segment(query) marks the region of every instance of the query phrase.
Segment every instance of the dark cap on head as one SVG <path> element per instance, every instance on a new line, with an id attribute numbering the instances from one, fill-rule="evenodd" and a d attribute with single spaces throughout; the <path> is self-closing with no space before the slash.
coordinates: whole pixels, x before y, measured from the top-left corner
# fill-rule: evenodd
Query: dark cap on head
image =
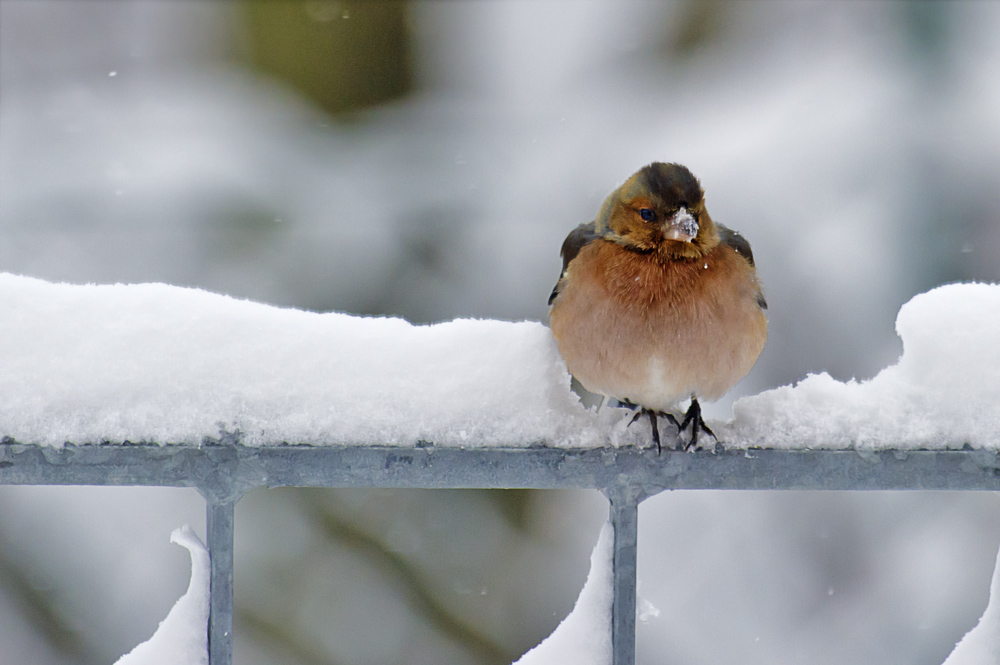
<path id="1" fill-rule="evenodd" d="M 639 177 L 646 185 L 651 194 L 661 199 L 667 207 L 674 208 L 682 206 L 691 208 L 703 200 L 703 191 L 698 181 L 688 169 L 680 164 L 672 163 L 653 162 L 639 170 Z"/>

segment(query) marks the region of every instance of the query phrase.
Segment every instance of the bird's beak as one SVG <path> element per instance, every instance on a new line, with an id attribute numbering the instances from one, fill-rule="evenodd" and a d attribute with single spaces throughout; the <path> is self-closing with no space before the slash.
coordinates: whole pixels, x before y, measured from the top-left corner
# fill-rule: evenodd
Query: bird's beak
<path id="1" fill-rule="evenodd" d="M 699 225 L 695 218 L 690 214 L 686 208 L 681 207 L 676 213 L 666 220 L 664 231 L 664 237 L 667 239 L 687 242 L 691 242 L 698 235 Z"/>

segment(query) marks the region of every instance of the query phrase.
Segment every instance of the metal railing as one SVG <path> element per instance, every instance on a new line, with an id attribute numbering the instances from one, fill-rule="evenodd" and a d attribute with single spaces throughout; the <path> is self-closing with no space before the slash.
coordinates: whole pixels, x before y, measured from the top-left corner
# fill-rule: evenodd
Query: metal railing
<path id="1" fill-rule="evenodd" d="M 283 486 L 316 487 L 598 489 L 608 498 L 614 531 L 612 636 L 614 665 L 633 665 L 635 660 L 636 568 L 639 502 L 667 489 L 970 490 L 1000 491 L 1000 450 L 909 450 L 904 447 L 880 451 L 775 449 L 727 450 L 653 453 L 633 448 L 562 449 L 542 446 L 523 448 L 481 448 L 306 445 L 243 446 L 238 434 L 227 434 L 198 446 L 113 443 L 51 447 L 23 444 L 6 437 L 0 443 L 0 485 L 75 485 L 195 487 L 207 502 L 206 536 L 211 558 L 211 602 L 209 626 L 209 651 L 211 665 L 232 664 L 234 509 L 239 498 L 251 489 Z"/>

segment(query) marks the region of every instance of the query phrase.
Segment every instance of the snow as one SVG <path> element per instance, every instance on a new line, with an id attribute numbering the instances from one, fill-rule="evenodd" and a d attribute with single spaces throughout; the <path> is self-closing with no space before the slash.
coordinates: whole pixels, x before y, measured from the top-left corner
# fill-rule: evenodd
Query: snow
<path id="1" fill-rule="evenodd" d="M 0 434 L 24 443 L 48 444 L 119 441 L 199 444 L 206 436 L 239 430 L 248 444 L 291 442 L 413 445 L 423 439 L 439 445 L 527 445 L 545 440 L 566 445 L 600 444 L 594 416 L 581 407 L 569 389 L 570 380 L 548 329 L 540 323 L 465 319 L 418 327 L 403 320 L 284 309 L 197 290 L 157 284 L 121 285 L 67 285 L 0 273 L 0 336 L 6 341 L 0 348 Z"/>
<path id="2" fill-rule="evenodd" d="M 591 557 L 591 567 L 585 584 L 572 611 L 559 625 L 551 635 L 516 661 L 515 665 L 611 665 L 612 659 L 611 626 L 613 595 L 612 561 L 613 555 L 613 526 L 607 522 L 601 532 Z"/>
<path id="3" fill-rule="evenodd" d="M 904 346 L 900 360 L 868 381 L 837 381 L 825 373 L 813 374 L 793 386 L 785 386 L 740 399 L 734 405 L 735 420 L 724 436 L 736 445 L 757 445 L 775 448 L 881 448 L 904 447 L 925 448 L 1000 447 L 1000 290 L 1000 285 L 976 283 L 945 285 L 914 297 L 900 309 L 895 326 Z"/>
<path id="4" fill-rule="evenodd" d="M 549 637 L 521 657 L 514 665 L 609 665 L 612 661 L 611 623 L 613 598 L 613 527 L 608 521 L 602 529 L 591 557 L 591 568 L 574 608 Z M 118 660 L 116 665 L 164 665 L 178 663 L 197 665 L 208 663 L 207 636 L 210 562 L 207 550 L 191 529 L 186 525 L 172 533 L 171 542 L 180 544 L 189 550 L 193 564 L 189 589 L 177 602 L 152 637 Z M 1000 552 L 998 552 L 991 588 L 989 604 L 977 625 L 963 637 L 943 665 L 994 665 L 1000 661 Z M 660 614 L 648 602 L 639 612 L 640 621 Z"/>
<path id="5" fill-rule="evenodd" d="M 208 665 L 208 646 L 207 637 L 209 613 L 210 564 L 208 551 L 190 527 L 186 525 L 171 533 L 170 541 L 186 548 L 190 552 L 192 568 L 190 584 L 186 592 L 176 603 L 150 639 L 140 644 L 117 661 L 115 665 Z"/>
<path id="6" fill-rule="evenodd" d="M 521 657 L 514 665 L 610 665 L 612 658 L 611 640 L 613 528 L 608 521 L 602 529 L 592 554 L 589 574 L 573 609 L 549 637 Z M 207 639 L 210 562 L 208 551 L 188 525 L 172 532 L 171 542 L 182 545 L 191 552 L 192 568 L 190 585 L 186 593 L 178 600 L 152 637 L 118 660 L 115 665 L 208 665 Z"/>
<path id="7" fill-rule="evenodd" d="M 114 3 L 129 7 L 126 17 L 74 13 L 68 3 L 0 3 L 47 12 L 29 23 L 3 20 L 2 265 L 18 272 L 84 283 L 85 281 L 162 281 L 196 285 L 269 302 L 370 311 L 390 286 L 404 240 L 423 213 L 433 220 L 455 216 L 470 240 L 449 253 L 447 280 L 432 272 L 405 271 L 404 292 L 383 308 L 417 320 L 452 318 L 458 315 L 543 318 L 546 292 L 532 286 L 555 278 L 556 251 L 570 225 L 587 219 L 613 184 L 644 161 L 668 158 L 690 165 L 709 188 L 713 216 L 743 231 L 752 242 L 772 306 L 769 350 L 737 391 L 747 395 L 827 369 L 837 378 L 870 377 L 895 360 L 891 323 L 899 303 L 937 274 L 995 277 L 1000 240 L 995 183 L 1000 179 L 1000 40 L 996 40 L 998 4 L 949 3 L 942 38 L 917 56 L 907 36 L 927 25 L 893 3 L 747 3 L 721 25 L 715 43 L 664 63 L 664 44 L 677 44 L 663 26 L 680 26 L 685 4 L 655 3 L 624 7 L 581 3 L 571 13 L 557 3 L 413 3 L 416 57 L 429 50 L 435 58 L 419 71 L 429 79 L 414 99 L 322 132 L 274 110 L 262 80 L 239 72 L 179 77 L 167 61 L 170 81 L 128 55 L 139 46 L 143 64 L 164 51 L 203 68 L 210 36 L 225 33 L 222 19 L 180 21 L 159 8 L 211 11 L 228 3 Z M 875 656 L 838 659 L 838 616 L 877 626 L 850 642 L 867 643 L 855 655 L 932 631 L 894 625 L 884 603 L 844 605 L 850 609 L 830 617 L 821 662 L 892 662 Z M 251 234 L 218 232 L 219 222 L 258 208 L 282 218 L 281 232 L 228 252 Z M 881 516 L 888 531 L 900 522 L 953 522 L 906 493 L 915 509 Z M 784 566 L 761 567 L 760 584 L 789 569 L 823 579 L 811 547 Z M 715 662 L 784 662 L 781 657 L 746 656 L 746 646 L 720 650 Z M 876 553 L 884 529 L 869 528 L 859 546 Z M 774 597 L 793 598 L 808 584 L 774 589 Z M 788 621 L 787 633 L 802 645 L 804 629 Z M 480 105 L 446 98 L 455 89 Z M 719 514 L 719 528 L 745 525 Z M 960 242 L 975 251 L 949 257 Z M 850 236 L 850 251 L 830 251 Z M 641 421 L 628 431 L 648 434 Z"/>
<path id="8" fill-rule="evenodd" d="M 990 599 L 986 609 L 977 625 L 963 637 L 949 657 L 945 661 L 943 665 L 995 665 L 1000 662 L 1000 551 L 998 551 L 990 592 Z"/>
<path id="9" fill-rule="evenodd" d="M 541 443 L 564 446 L 649 445 L 646 426 L 625 427 L 632 414 L 613 409 L 587 411 L 570 390 L 570 379 L 548 328 L 540 323 L 461 319 L 432 325 L 414 325 L 400 319 L 311 312 L 270 306 L 199 290 L 158 284 L 71 285 L 0 273 L 0 335 L 6 342 L 0 349 L 0 434 L 21 442 L 54 445 L 108 441 L 200 444 L 205 438 L 238 431 L 249 446 L 285 442 L 414 445 L 423 440 L 445 446 L 526 446 Z M 727 446 L 839 448 L 924 448 L 1000 447 L 1000 284 L 951 284 L 917 296 L 901 308 L 895 325 L 904 345 L 901 359 L 870 380 L 841 382 L 824 373 L 737 401 L 733 423 L 712 423 Z"/>
<path id="10" fill-rule="evenodd" d="M 638 443 L 646 433 L 624 427 L 631 414 L 586 411 L 577 401 L 549 330 L 540 323 L 466 319 L 419 327 L 402 320 L 280 308 L 193 289 L 156 284 L 71 285 L 0 273 L 0 333 L 6 342 L 0 349 L 0 419 L 4 435 L 22 441 L 52 445 L 103 440 L 196 443 L 221 431 L 242 431 L 247 443 L 306 442 L 414 444 L 422 438 L 443 445 L 529 445 L 542 441 L 566 446 Z M 868 381 L 839 382 L 824 374 L 736 402 L 734 423 L 715 426 L 729 444 L 786 447 L 997 446 L 1000 433 L 1000 344 L 1000 285 L 954 283 L 917 296 L 901 308 L 895 325 L 904 347 L 899 361 Z M 573 611 L 546 640 L 524 655 L 517 663 L 611 663 L 612 527 L 606 524 L 592 555 L 590 573 Z M 191 585 L 152 637 L 118 663 L 207 663 L 208 554 L 191 530 L 184 527 L 170 537 L 192 553 Z M 946 665 L 995 665 L 1000 649 L 1000 554 L 989 604 L 979 623 L 958 645 Z M 652 606 L 642 608 L 643 621 L 657 613 Z"/>

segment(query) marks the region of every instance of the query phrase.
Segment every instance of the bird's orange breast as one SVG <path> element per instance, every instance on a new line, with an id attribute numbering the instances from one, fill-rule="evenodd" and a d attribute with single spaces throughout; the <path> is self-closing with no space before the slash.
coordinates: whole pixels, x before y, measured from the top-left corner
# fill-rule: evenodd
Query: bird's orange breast
<path id="1" fill-rule="evenodd" d="M 728 246 L 720 245 L 699 260 L 665 260 L 654 253 L 636 253 L 602 239 L 584 246 L 570 264 L 550 314 L 551 327 L 569 371 L 590 391 L 664 411 L 693 396 L 709 401 L 719 398 L 752 368 L 766 340 L 766 319 L 757 302 L 760 289 L 753 266 Z"/>

